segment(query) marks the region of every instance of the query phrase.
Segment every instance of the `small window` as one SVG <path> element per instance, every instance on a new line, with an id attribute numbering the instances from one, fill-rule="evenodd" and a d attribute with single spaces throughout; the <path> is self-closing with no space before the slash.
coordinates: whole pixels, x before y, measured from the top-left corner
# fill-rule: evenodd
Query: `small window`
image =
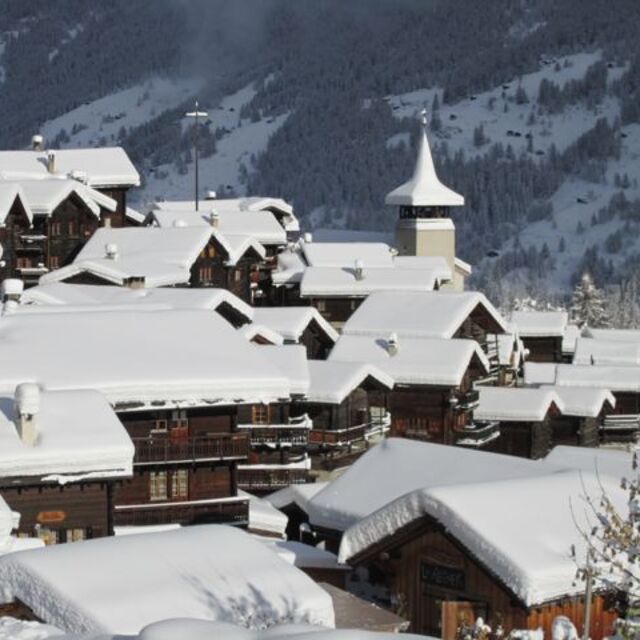
<path id="1" fill-rule="evenodd" d="M 76 233 L 76 223 L 73 221 L 69 221 L 67 227 L 67 231 L 69 236 L 74 236 Z"/>
<path id="2" fill-rule="evenodd" d="M 61 223 L 57 222 L 54 222 L 50 224 L 50 234 L 52 237 L 61 235 Z"/>
<path id="3" fill-rule="evenodd" d="M 49 259 L 49 268 L 52 269 L 58 269 L 59 267 L 59 257 L 57 256 L 50 256 Z"/>
<path id="4" fill-rule="evenodd" d="M 252 423 L 262 425 L 270 424 L 270 405 L 261 404 L 257 405 L 252 405 Z"/>
<path id="5" fill-rule="evenodd" d="M 167 432 L 168 422 L 164 419 L 160 419 L 155 421 L 153 430 L 152 431 L 156 432 L 160 432 L 164 433 Z"/>
<path id="6" fill-rule="evenodd" d="M 215 258 L 216 256 L 216 250 L 214 246 L 213 245 L 209 245 L 207 252 L 209 258 Z"/>
<path id="7" fill-rule="evenodd" d="M 31 267 L 31 262 L 30 258 L 19 257 L 16 261 L 16 265 L 18 269 L 26 269 Z"/>
<path id="8" fill-rule="evenodd" d="M 171 495 L 173 499 L 188 499 L 188 470 L 184 469 L 180 469 L 172 472 L 171 485 Z"/>
<path id="9" fill-rule="evenodd" d="M 81 528 L 77 528 L 73 529 L 66 529 L 66 542 L 74 542 L 81 541 L 86 539 L 86 530 Z"/>
<path id="10" fill-rule="evenodd" d="M 213 273 L 211 267 L 201 267 L 199 270 L 199 278 L 200 282 L 209 283 L 212 281 L 212 277 Z"/>
<path id="11" fill-rule="evenodd" d="M 326 311 L 326 301 L 324 300 L 318 300 L 316 304 L 316 307 L 319 312 L 322 313 Z"/>
<path id="12" fill-rule="evenodd" d="M 167 474 L 164 470 L 160 472 L 151 472 L 149 480 L 150 498 L 151 501 L 156 501 L 167 500 L 168 497 L 167 492 Z"/>
<path id="13" fill-rule="evenodd" d="M 241 270 L 236 270 L 234 273 L 234 279 L 236 283 L 240 282 L 242 279 L 242 275 L 243 275 Z"/>

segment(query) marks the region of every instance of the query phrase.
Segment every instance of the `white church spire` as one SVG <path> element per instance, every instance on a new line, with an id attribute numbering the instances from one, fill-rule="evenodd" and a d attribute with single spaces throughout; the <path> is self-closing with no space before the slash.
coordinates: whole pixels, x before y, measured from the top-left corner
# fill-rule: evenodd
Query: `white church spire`
<path id="1" fill-rule="evenodd" d="M 442 184 L 439 179 L 435 169 L 427 136 L 427 126 L 426 109 L 421 111 L 422 119 L 422 132 L 414 174 L 411 180 L 396 188 L 387 195 L 385 201 L 387 205 L 418 207 L 439 207 L 464 206 L 464 197 Z"/>

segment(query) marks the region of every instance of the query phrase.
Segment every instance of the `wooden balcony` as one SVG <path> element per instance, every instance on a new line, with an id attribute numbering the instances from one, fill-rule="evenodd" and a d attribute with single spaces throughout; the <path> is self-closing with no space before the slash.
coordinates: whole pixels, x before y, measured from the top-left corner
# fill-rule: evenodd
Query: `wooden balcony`
<path id="1" fill-rule="evenodd" d="M 249 450 L 249 441 L 246 434 L 222 434 L 181 439 L 172 439 L 168 436 L 162 436 L 139 438 L 132 438 L 135 448 L 134 465 L 142 465 L 162 463 L 177 463 L 220 460 L 235 460 L 247 458 Z"/>
<path id="2" fill-rule="evenodd" d="M 168 502 L 131 505 L 116 505 L 114 509 L 114 526 L 141 526 L 171 524 L 189 525 L 194 524 L 231 524 L 239 526 L 247 525 L 249 520 L 249 501 L 245 498 L 224 498 L 220 499 L 202 500 L 187 502 Z"/>
<path id="3" fill-rule="evenodd" d="M 253 446 L 287 447 L 294 446 L 306 446 L 309 440 L 309 427 L 305 426 L 281 425 L 238 425 L 239 432 L 246 433 L 250 443 Z"/>
<path id="4" fill-rule="evenodd" d="M 466 426 L 463 430 L 456 432 L 456 445 L 477 448 L 481 447 L 492 441 L 500 436 L 500 422 L 475 422 Z"/>
<path id="5" fill-rule="evenodd" d="M 478 407 L 479 401 L 479 391 L 476 389 L 472 389 L 465 392 L 457 393 L 451 398 L 450 403 L 455 410 L 462 411 L 471 411 Z"/>
<path id="6" fill-rule="evenodd" d="M 252 467 L 248 466 L 239 468 L 238 473 L 238 487 L 247 491 L 274 491 L 295 484 L 306 484 L 309 480 L 309 472 L 307 469 L 293 468 L 282 468 L 275 467 L 271 468 Z"/>
<path id="7" fill-rule="evenodd" d="M 640 415 L 636 414 L 611 414 L 606 416 L 600 430 L 601 432 L 601 440 L 606 443 L 609 442 L 634 442 L 638 433 L 640 432 Z"/>

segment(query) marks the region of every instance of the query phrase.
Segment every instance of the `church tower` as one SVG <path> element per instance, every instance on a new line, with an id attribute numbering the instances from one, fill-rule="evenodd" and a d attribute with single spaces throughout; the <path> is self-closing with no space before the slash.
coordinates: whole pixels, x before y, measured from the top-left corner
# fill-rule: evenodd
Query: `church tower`
<path id="1" fill-rule="evenodd" d="M 465 274 L 460 269 L 461 262 L 456 270 L 455 243 L 455 227 L 453 221 L 449 216 L 450 208 L 464 205 L 464 197 L 450 189 L 441 183 L 436 173 L 427 136 L 426 111 L 422 111 L 422 131 L 414 174 L 410 180 L 390 192 L 385 199 L 385 204 L 399 207 L 399 215 L 396 227 L 395 243 L 400 255 L 411 256 L 443 256 L 451 268 L 455 288 L 460 288 Z"/>

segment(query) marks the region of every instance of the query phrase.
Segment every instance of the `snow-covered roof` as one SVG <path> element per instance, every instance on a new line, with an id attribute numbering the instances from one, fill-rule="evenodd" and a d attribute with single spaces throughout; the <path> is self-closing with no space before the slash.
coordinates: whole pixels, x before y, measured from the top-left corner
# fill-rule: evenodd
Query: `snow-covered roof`
<path id="1" fill-rule="evenodd" d="M 328 484 L 307 502 L 306 509 L 312 524 L 342 532 L 358 521 L 375 512 L 399 497 L 416 489 L 497 480 L 506 480 L 537 475 L 549 472 L 533 461 L 500 454 L 396 438 L 389 438 L 372 448 L 363 455 L 340 476 Z"/>
<path id="2" fill-rule="evenodd" d="M 524 379 L 526 385 L 537 386 L 544 384 L 555 384 L 556 378 L 556 371 L 557 367 L 556 363 L 542 363 L 527 361 L 524 365 Z"/>
<path id="3" fill-rule="evenodd" d="M 514 311 L 511 317 L 511 321 L 517 325 L 518 331 L 521 337 L 563 337 L 568 321 L 568 314 L 563 311 Z"/>
<path id="4" fill-rule="evenodd" d="M 168 228 L 133 227 L 123 228 L 109 228 L 101 227 L 92 236 L 71 264 L 42 276 L 41 284 L 64 280 L 80 273 L 87 272 L 115 284 L 123 284 L 128 278 L 144 278 L 144 287 L 157 287 L 189 283 L 191 267 L 211 238 L 211 231 L 206 228 L 190 227 Z"/>
<path id="5" fill-rule="evenodd" d="M 100 147 L 98 148 L 70 149 L 58 149 L 50 151 L 55 155 L 55 175 L 65 176 L 80 173 L 86 178 L 88 185 L 95 188 L 140 186 L 140 176 L 122 147 Z M 47 170 L 47 151 L 24 150 L 0 151 L 0 174 L 5 179 L 20 179 L 32 176 L 40 177 L 50 175 Z"/>
<path id="6" fill-rule="evenodd" d="M 238 331 L 249 341 L 259 343 L 260 340 L 267 344 L 278 346 L 284 344 L 284 339 L 282 335 L 261 323 L 252 322 L 239 328 Z"/>
<path id="7" fill-rule="evenodd" d="M 190 309 L 215 310 L 226 303 L 249 321 L 253 316 L 254 308 L 226 289 L 211 287 L 198 288 L 176 287 L 164 287 L 144 289 L 104 285 L 92 285 L 70 284 L 62 282 L 52 282 L 29 288 L 23 292 L 21 300 L 23 304 L 16 309 L 22 311 L 36 307 L 51 310 L 54 306 L 64 311 L 67 305 L 73 305 L 77 309 L 84 306 L 91 308 L 103 305 L 131 305 L 138 308 L 165 306 L 176 309 Z"/>
<path id="8" fill-rule="evenodd" d="M 146 219 L 146 215 L 142 213 L 131 207 L 127 206 L 125 210 L 125 216 L 131 220 L 139 224 L 143 224 Z"/>
<path id="9" fill-rule="evenodd" d="M 301 250 L 308 265 L 312 267 L 354 267 L 356 261 L 360 262 L 364 268 L 389 268 L 393 266 L 393 253 L 391 248 L 388 244 L 367 242 L 357 243 L 335 243 L 305 242 L 304 240 L 300 242 Z"/>
<path id="10" fill-rule="evenodd" d="M 286 622 L 317 624 L 331 627 L 335 624 L 331 597 L 301 571 L 284 561 L 265 544 L 236 528 L 216 525 L 200 525 L 167 532 L 97 539 L 13 554 L 0 558 L 0 594 L 6 600 L 17 599 L 29 606 L 40 619 L 70 632 L 106 632 L 126 634 L 137 633 L 148 624 L 169 618 L 195 618 L 228 622 L 251 628 L 262 628 Z"/>
<path id="11" fill-rule="evenodd" d="M 8 215 L 17 200 L 20 202 L 30 223 L 33 221 L 33 214 L 30 208 L 29 203 L 23 190 L 20 184 L 15 182 L 0 181 L 0 225 L 4 225 Z"/>
<path id="12" fill-rule="evenodd" d="M 248 236 L 265 245 L 285 245 L 287 241 L 285 229 L 279 223 L 274 214 L 269 211 L 220 210 L 216 205 L 196 211 L 192 210 L 178 210 L 164 209 L 153 211 L 152 216 L 157 225 L 162 228 L 167 228 L 179 225 L 213 228 L 224 236 L 233 235 Z M 211 226 L 212 212 L 216 217 L 216 226 Z"/>
<path id="13" fill-rule="evenodd" d="M 563 336 L 562 345 L 562 354 L 573 354 L 575 350 L 576 342 L 581 334 L 581 329 L 576 325 L 572 324 L 568 324 L 565 328 Z"/>
<path id="14" fill-rule="evenodd" d="M 601 388 L 607 389 L 613 392 L 625 392 L 640 393 L 640 367 L 628 366 L 581 366 L 565 364 L 559 364 L 556 368 L 556 375 L 555 384 L 559 386 Z"/>
<path id="15" fill-rule="evenodd" d="M 615 340 L 605 340 L 589 338 L 577 338 L 573 361 L 573 365 L 591 365 L 640 366 L 640 341 L 636 342 L 626 342 Z"/>
<path id="16" fill-rule="evenodd" d="M 278 509 L 280 509 L 294 504 L 306 513 L 308 503 L 313 497 L 327 486 L 328 482 L 315 482 L 306 484 L 290 485 L 268 495 L 265 499 Z"/>
<path id="17" fill-rule="evenodd" d="M 321 568 L 327 569 L 348 568 L 344 565 L 340 565 L 336 555 L 326 550 L 296 541 L 286 541 L 266 542 L 281 558 L 290 564 L 298 568 L 305 569 Z"/>
<path id="18" fill-rule="evenodd" d="M 617 479 L 585 472 L 567 471 L 539 477 L 513 478 L 508 481 L 481 481 L 453 486 L 425 487 L 404 495 L 348 529 L 342 538 L 339 559 L 344 562 L 389 538 L 400 529 L 426 516 L 430 516 L 444 527 L 445 531 L 462 545 L 528 607 L 563 597 L 584 593 L 584 585 L 575 579 L 576 563 L 569 553 L 574 545 L 579 559 L 585 558 L 586 544 L 578 532 L 578 526 L 589 531 L 594 524 L 586 509 L 571 507 L 583 504 L 586 495 L 598 503 L 603 490 L 622 514 L 626 512 L 626 499 Z M 505 519 L 505 513 L 518 515 Z"/>
<path id="19" fill-rule="evenodd" d="M 589 327 L 585 327 L 582 332 L 582 336 L 604 341 L 639 342 L 640 342 L 640 330 L 634 329 L 598 329 Z"/>
<path id="20" fill-rule="evenodd" d="M 386 205 L 403 206 L 464 206 L 464 197 L 442 184 L 437 175 L 432 157 L 425 126 L 422 131 L 420 139 L 417 159 L 413 177 L 408 181 L 387 194 L 385 201 Z"/>
<path id="21" fill-rule="evenodd" d="M 295 284 L 300 282 L 303 274 L 307 266 L 299 250 L 294 247 L 288 247 L 277 255 L 277 265 L 276 269 L 272 271 L 271 276 L 272 281 L 275 286 L 280 286 L 288 284 Z"/>
<path id="22" fill-rule="evenodd" d="M 329 357 L 331 361 L 361 362 L 374 364 L 385 372 L 398 384 L 446 386 L 459 386 L 475 356 L 487 373 L 490 365 L 476 341 L 459 339 L 398 338 L 395 355 L 390 347 L 388 333 L 386 339 L 373 336 L 342 335 L 334 347 Z"/>
<path id="23" fill-rule="evenodd" d="M 314 307 L 304 306 L 306 307 L 257 307 L 254 311 L 254 322 L 264 325 L 276 331 L 286 340 L 298 342 L 311 323 L 315 322 L 329 339 L 334 342 L 338 339 L 338 335 L 334 328 L 328 323 Z"/>
<path id="24" fill-rule="evenodd" d="M 363 297 L 377 291 L 395 291 L 399 290 L 420 292 L 431 291 L 436 288 L 439 282 L 436 272 L 432 270 L 404 269 L 393 267 L 376 268 L 372 267 L 363 267 L 362 278 L 357 278 L 355 267 L 307 267 L 302 275 L 300 286 L 300 297 L 328 296 L 333 297 L 348 296 Z"/>
<path id="25" fill-rule="evenodd" d="M 93 389 L 101 390 L 111 403 L 139 403 L 164 402 L 168 406 L 180 405 L 235 404 L 239 402 L 270 402 L 290 395 L 290 382 L 266 358 L 265 352 L 247 342 L 233 327 L 217 314 L 207 311 L 189 310 L 159 310 L 153 313 L 132 310 L 97 313 L 11 314 L 0 317 L 0 390 L 12 393 L 16 385 L 25 382 L 37 382 L 50 390 Z"/>
<path id="26" fill-rule="evenodd" d="M 238 489 L 238 497 L 249 498 L 249 529 L 256 532 L 273 534 L 281 538 L 285 538 L 285 533 L 288 523 L 288 517 L 269 502 L 266 500 Z"/>
<path id="27" fill-rule="evenodd" d="M 409 269 L 430 270 L 435 273 L 439 280 L 446 281 L 452 280 L 451 268 L 445 258 L 441 256 L 399 256 L 394 256 L 393 262 L 395 266 L 404 269 Z"/>
<path id="28" fill-rule="evenodd" d="M 616 402 L 615 398 L 609 390 L 601 388 L 593 388 L 571 387 L 555 385 L 542 385 L 540 389 L 553 391 L 558 397 L 560 401 L 560 407 L 563 415 L 585 417 L 598 417 L 605 407 L 615 408 Z"/>
<path id="29" fill-rule="evenodd" d="M 414 338 L 452 338 L 470 315 L 478 308 L 491 318 L 494 332 L 506 331 L 506 324 L 499 313 L 482 293 L 476 292 L 443 291 L 420 292 L 386 291 L 372 293 L 349 318 L 341 331 L 346 335 L 388 335 L 391 331 L 401 337 Z"/>
<path id="30" fill-rule="evenodd" d="M 389 245 L 393 245 L 395 241 L 395 235 L 394 231 L 385 231 L 345 229 L 321 228 L 314 228 L 312 236 L 313 241 L 324 243 L 352 243 L 356 242 L 363 243 L 381 243 Z"/>
<path id="31" fill-rule="evenodd" d="M 611 476 L 617 479 L 634 477 L 636 473 L 633 469 L 633 456 L 631 452 L 611 449 L 560 445 L 553 448 L 540 463 L 559 468 L 574 469 Z"/>
<path id="32" fill-rule="evenodd" d="M 351 393 L 370 378 L 376 381 L 379 385 L 388 389 L 393 388 L 394 382 L 393 378 L 374 365 L 355 362 L 344 362 L 336 360 L 312 360 L 307 363 L 311 382 L 307 393 L 307 400 L 316 403 L 324 403 L 339 404 Z"/>
<path id="33" fill-rule="evenodd" d="M 474 411 L 474 418 L 480 420 L 492 420 L 514 422 L 539 422 L 544 420 L 554 403 L 560 410 L 562 407 L 559 398 L 551 388 L 480 387 L 479 388 L 479 405 Z"/>
<path id="34" fill-rule="evenodd" d="M 65 391 L 40 391 L 39 407 L 35 419 L 39 436 L 35 445 L 26 444 L 20 437 L 17 428 L 18 419 L 14 396 L 0 395 L 0 477 L 49 476 L 56 480 L 70 479 L 87 475 L 91 477 L 132 475 L 132 466 L 134 447 L 125 429 L 104 396 L 96 391 L 88 390 L 69 390 Z"/>
<path id="35" fill-rule="evenodd" d="M 259 349 L 259 351 L 272 366 L 288 379 L 290 386 L 291 394 L 296 395 L 306 395 L 309 389 L 310 379 L 306 348 L 302 345 L 265 345 L 263 346 L 254 346 L 253 349 Z"/>

